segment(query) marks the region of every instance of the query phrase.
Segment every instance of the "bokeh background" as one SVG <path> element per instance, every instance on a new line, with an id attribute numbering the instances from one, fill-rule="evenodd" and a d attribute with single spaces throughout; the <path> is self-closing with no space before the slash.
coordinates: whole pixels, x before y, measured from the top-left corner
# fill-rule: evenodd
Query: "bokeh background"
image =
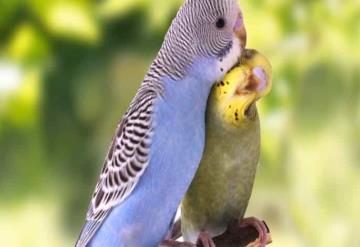
<path id="1" fill-rule="evenodd" d="M 0 0 L 0 246 L 56 247 L 73 245 L 79 232 L 108 145 L 118 121 L 123 114 L 160 46 L 165 32 L 182 1 L 178 0 L 116 0 L 94 1 Z M 242 0 L 241 4 L 245 17 L 249 37 L 248 46 L 262 51 L 271 60 L 274 70 L 274 87 L 272 93 L 260 102 L 263 140 L 261 162 L 248 213 L 266 220 L 271 229 L 275 246 L 360 246 L 360 0 L 320 0 L 316 1 L 284 0 Z"/>

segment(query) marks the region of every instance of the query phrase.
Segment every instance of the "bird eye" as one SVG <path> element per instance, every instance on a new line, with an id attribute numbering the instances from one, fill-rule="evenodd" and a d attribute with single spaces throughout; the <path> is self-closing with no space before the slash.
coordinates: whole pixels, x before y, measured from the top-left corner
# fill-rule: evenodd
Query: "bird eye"
<path id="1" fill-rule="evenodd" d="M 216 22 L 216 27 L 219 29 L 221 29 L 225 27 L 225 19 L 223 18 L 219 18 Z"/>

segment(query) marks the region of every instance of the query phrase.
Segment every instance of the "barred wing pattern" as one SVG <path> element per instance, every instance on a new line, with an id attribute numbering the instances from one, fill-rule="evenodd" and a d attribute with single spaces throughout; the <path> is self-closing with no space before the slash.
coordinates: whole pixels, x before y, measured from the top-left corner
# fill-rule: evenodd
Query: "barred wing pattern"
<path id="1" fill-rule="evenodd" d="M 152 117 L 154 110 L 154 103 L 157 93 L 152 90 L 145 90 L 141 87 L 130 106 L 128 111 L 124 116 L 118 127 L 102 169 L 101 174 L 95 189 L 89 208 L 87 215 L 87 221 L 77 242 L 76 247 L 82 247 L 86 245 L 96 232 L 106 217 L 114 206 L 118 205 L 126 199 L 135 187 L 148 164 L 150 147 L 151 136 L 153 132 L 153 126 Z"/>

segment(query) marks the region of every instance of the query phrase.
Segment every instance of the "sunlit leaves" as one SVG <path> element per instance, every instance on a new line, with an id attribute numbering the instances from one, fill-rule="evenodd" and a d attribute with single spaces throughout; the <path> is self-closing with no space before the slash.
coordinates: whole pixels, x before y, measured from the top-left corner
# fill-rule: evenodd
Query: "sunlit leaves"
<path id="1" fill-rule="evenodd" d="M 6 101 L 1 103 L 4 107 L 1 109 L 0 107 L 0 120 L 5 121 L 9 124 L 15 127 L 20 128 L 25 128 L 29 126 L 34 126 L 34 124 L 38 124 L 38 114 L 41 97 L 41 85 L 39 85 L 41 81 L 41 72 L 37 69 L 30 69 L 25 71 L 21 70 L 18 71 L 21 81 L 17 82 L 22 84 L 17 85 L 16 91 L 14 91 L 6 97 Z M 0 96 L 5 98 L 5 95 Z"/>
<path id="2" fill-rule="evenodd" d="M 105 0 L 98 3 L 97 9 L 98 13 L 104 18 L 116 18 L 136 8 L 142 7 L 148 2 L 145 0 L 124 0 L 120 1 L 114 0 Z"/>
<path id="3" fill-rule="evenodd" d="M 48 12 L 45 17 L 45 23 L 49 29 L 51 31 L 60 36 L 64 36 L 70 39 L 74 38 L 90 42 L 94 42 L 98 41 L 99 37 L 99 30 L 95 20 L 91 15 L 90 11 L 85 8 L 75 4 L 65 3 L 57 3 L 50 6 Z"/>
<path id="4" fill-rule="evenodd" d="M 52 35 L 61 38 L 65 38 L 69 40 L 78 40 L 89 44 L 97 43 L 101 37 L 99 26 L 95 13 L 93 4 L 83 1 L 63 1 L 57 0 L 53 1 L 37 0 L 32 0 L 33 4 L 31 6 L 33 11 Z"/>
<path id="5" fill-rule="evenodd" d="M 124 0 L 120 1 L 114 0 L 105 0 L 99 4 L 96 8 L 99 14 L 102 18 L 109 19 L 116 18 L 125 14 L 134 9 L 141 9 L 145 10 L 146 17 L 149 21 L 147 24 L 149 29 L 162 27 L 166 23 L 168 23 L 168 20 L 171 19 L 175 12 L 183 1 L 181 0 L 163 1 L 165 0 Z"/>
<path id="6" fill-rule="evenodd" d="M 8 24 L 15 18 L 17 10 L 21 4 L 22 0 L 0 0 L 0 10 L 1 8 L 0 15 L 0 33 L 9 28 Z M 0 40 L 2 38 L 4 38 L 0 36 Z"/>
<path id="7" fill-rule="evenodd" d="M 0 97 L 1 95 L 0 101 L 0 112 L 3 107 L 2 103 L 4 103 L 4 99 L 6 95 L 12 93 L 12 92 L 17 90 L 21 85 L 23 78 L 23 72 L 20 65 L 11 62 L 4 59 L 0 60 Z"/>
<path id="8" fill-rule="evenodd" d="M 0 210 L 0 215 L 1 219 L 0 226 L 0 230 L 1 244 L 4 246 L 23 246 L 34 247 L 47 246 L 51 245 L 53 247 L 71 246 L 74 244 L 74 240 L 68 239 L 64 239 L 63 231 L 61 228 L 61 221 L 62 221 L 59 207 L 58 200 L 52 200 L 45 203 L 41 197 L 37 194 L 37 198 L 25 199 L 26 202 L 19 205 L 14 205 L 10 208 L 5 206 L 2 203 Z M 18 232 L 22 232 L 22 234 L 18 234 Z M 10 224 L 13 227 L 9 227 Z"/>
<path id="9" fill-rule="evenodd" d="M 49 52 L 49 45 L 47 40 L 41 32 L 35 28 L 32 24 L 28 23 L 24 23 L 14 28 L 13 35 L 10 39 L 8 44 L 7 53 L 8 56 L 15 61 L 20 64 L 30 64 L 33 66 L 38 64 L 42 65 L 44 61 L 48 58 Z"/>

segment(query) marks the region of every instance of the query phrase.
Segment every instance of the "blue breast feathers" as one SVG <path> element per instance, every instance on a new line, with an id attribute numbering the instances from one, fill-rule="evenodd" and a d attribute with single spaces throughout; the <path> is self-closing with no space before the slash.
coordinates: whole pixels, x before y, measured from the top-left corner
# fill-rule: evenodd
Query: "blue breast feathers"
<path id="1" fill-rule="evenodd" d="M 201 81 L 197 78 L 191 77 L 178 81 L 164 80 L 164 86 L 165 92 L 163 96 L 158 98 L 155 105 L 154 122 L 154 133 L 152 137 L 149 165 L 140 179 L 134 190 L 128 198 L 118 206 L 114 207 L 88 246 L 151 247 L 156 247 L 167 234 L 177 209 L 195 174 L 203 153 L 205 134 L 205 114 L 207 99 L 210 91 L 211 83 Z"/>

